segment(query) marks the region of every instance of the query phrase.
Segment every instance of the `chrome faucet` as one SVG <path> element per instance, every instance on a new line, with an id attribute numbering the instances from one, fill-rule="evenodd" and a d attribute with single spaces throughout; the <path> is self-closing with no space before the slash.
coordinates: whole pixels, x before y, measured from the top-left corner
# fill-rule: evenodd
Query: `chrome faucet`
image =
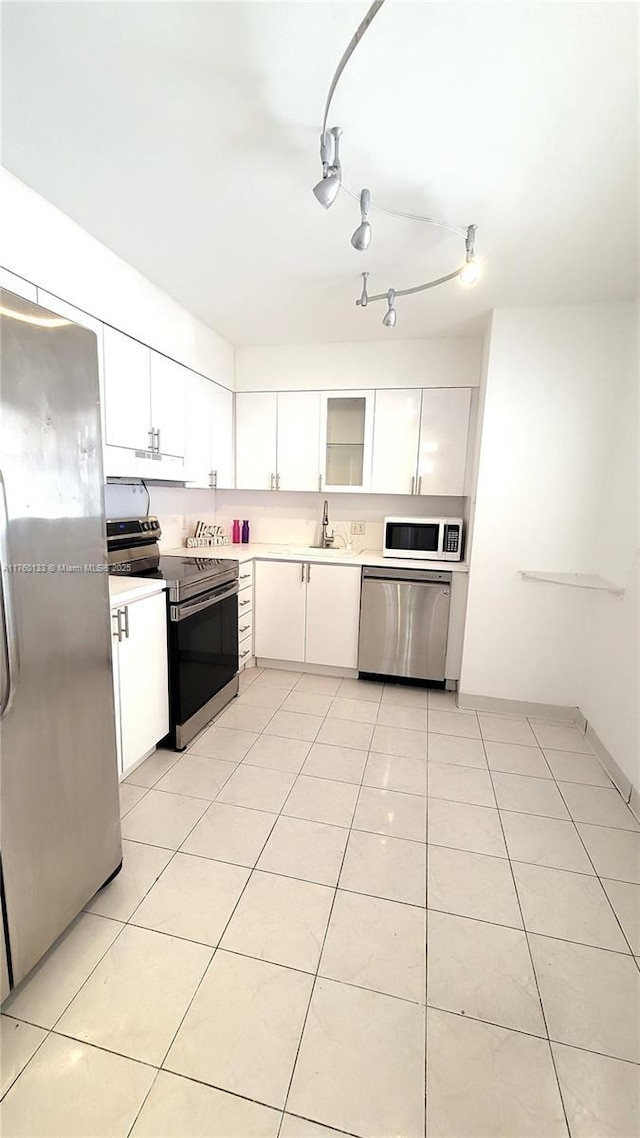
<path id="1" fill-rule="evenodd" d="M 327 530 L 329 525 L 328 508 L 328 501 L 324 500 L 323 506 L 322 529 L 321 548 L 329 548 L 332 546 L 334 539 L 334 534 L 328 535 Z"/>

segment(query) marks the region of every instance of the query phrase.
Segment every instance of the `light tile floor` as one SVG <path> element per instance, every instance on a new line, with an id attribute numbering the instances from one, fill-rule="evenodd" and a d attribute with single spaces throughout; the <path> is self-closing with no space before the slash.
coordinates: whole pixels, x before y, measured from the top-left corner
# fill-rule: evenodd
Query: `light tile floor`
<path id="1" fill-rule="evenodd" d="M 421 689 L 255 669 L 242 675 L 242 694 L 184 755 L 158 751 L 122 785 L 124 870 L 89 906 L 2 1010 L 2 1132 L 5 1137 L 98 1138 L 317 1138 L 339 1133 L 371 1138 L 450 1138 L 632 1138 L 640 1132 L 640 827 L 574 726 L 457 710 L 451 695 Z"/>

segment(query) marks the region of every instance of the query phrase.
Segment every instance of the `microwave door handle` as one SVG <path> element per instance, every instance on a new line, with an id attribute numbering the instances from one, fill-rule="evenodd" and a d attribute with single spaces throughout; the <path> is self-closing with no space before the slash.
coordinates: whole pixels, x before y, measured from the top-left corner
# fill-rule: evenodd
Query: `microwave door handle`
<path id="1" fill-rule="evenodd" d="M 200 601 L 196 600 L 189 604 L 171 605 L 171 620 L 179 622 L 239 593 L 237 582 L 232 586 L 220 592 L 209 596 L 205 599 Z"/>
<path id="2" fill-rule="evenodd" d="M 13 603 L 8 551 L 8 513 L 5 484 L 4 479 L 0 470 L 0 626 L 2 630 L 2 644 L 0 648 L 2 652 L 2 688 L 0 692 L 0 719 L 4 717 L 10 709 L 14 701 L 19 677 L 20 664 L 16 624 Z"/>

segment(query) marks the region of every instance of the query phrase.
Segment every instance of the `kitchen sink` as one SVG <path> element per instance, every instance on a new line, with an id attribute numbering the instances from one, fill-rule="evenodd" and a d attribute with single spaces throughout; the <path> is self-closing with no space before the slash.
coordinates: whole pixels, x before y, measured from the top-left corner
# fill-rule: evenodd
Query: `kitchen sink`
<path id="1" fill-rule="evenodd" d="M 269 550 L 269 552 L 274 553 L 289 554 L 294 556 L 313 557 L 332 559 L 349 558 L 355 556 L 355 550 L 342 547 L 338 548 L 323 548 L 311 546 L 280 546 Z"/>

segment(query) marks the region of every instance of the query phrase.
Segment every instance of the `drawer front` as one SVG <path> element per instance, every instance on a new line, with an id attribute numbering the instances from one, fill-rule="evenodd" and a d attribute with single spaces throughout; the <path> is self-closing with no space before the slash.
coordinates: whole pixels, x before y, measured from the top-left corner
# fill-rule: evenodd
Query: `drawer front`
<path id="1" fill-rule="evenodd" d="M 238 627 L 239 641 L 252 637 L 253 633 L 253 611 L 239 611 Z"/>
<path id="2" fill-rule="evenodd" d="M 239 668 L 242 669 L 252 657 L 252 636 L 250 635 L 239 642 Z"/>
<path id="3" fill-rule="evenodd" d="M 238 595 L 238 612 L 239 622 L 248 613 L 253 610 L 253 586 L 250 585 L 246 588 L 241 590 Z"/>
<path id="4" fill-rule="evenodd" d="M 251 563 L 246 564 L 241 564 L 239 568 L 239 589 L 242 591 L 252 586 L 253 582 L 253 567 Z"/>

